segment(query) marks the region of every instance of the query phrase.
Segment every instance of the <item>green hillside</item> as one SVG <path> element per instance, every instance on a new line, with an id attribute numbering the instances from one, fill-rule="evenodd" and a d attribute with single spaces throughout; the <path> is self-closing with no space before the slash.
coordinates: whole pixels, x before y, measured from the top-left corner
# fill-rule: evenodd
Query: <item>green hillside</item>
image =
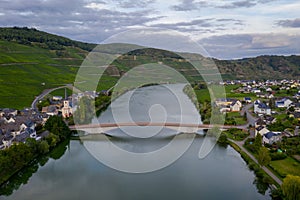
<path id="1" fill-rule="evenodd" d="M 26 45 L 34 46 L 38 46 L 46 49 L 55 50 L 65 50 L 67 46 L 68 47 L 75 47 L 88 51 L 90 51 L 97 45 L 93 44 L 85 43 L 72 40 L 64 37 L 51 34 L 31 28 L 24 27 L 22 28 L 18 27 L 14 27 L 12 28 L 0 28 L 0 40 L 11 41 Z"/>
<path id="2" fill-rule="evenodd" d="M 57 56 L 54 51 L 37 47 L 27 46 L 15 43 L 15 42 L 0 41 L 0 92 L 1 90 L 0 99 L 0 107 L 12 107 L 20 109 L 26 106 L 30 106 L 31 102 L 33 101 L 34 97 L 41 93 L 44 89 L 56 87 L 63 84 L 72 83 L 78 68 L 85 56 L 87 52 L 83 51 L 83 50 L 71 47 L 66 48 L 65 52 L 69 54 L 68 57 L 62 58 Z"/>
<path id="3" fill-rule="evenodd" d="M 253 58 L 247 58 L 236 60 L 226 61 L 219 60 L 215 60 L 217 66 L 224 76 L 226 75 L 232 79 L 264 79 L 262 80 L 271 79 L 300 79 L 300 56 L 293 55 L 291 56 L 261 56 Z"/>
<path id="4" fill-rule="evenodd" d="M 52 88 L 66 84 L 73 83 L 76 74 L 79 67 L 86 56 L 96 45 L 74 41 L 64 37 L 58 36 L 33 29 L 13 27 L 15 28 L 0 28 L 0 108 L 10 107 L 20 109 L 25 107 L 29 107 L 35 96 L 39 95 L 45 88 Z M 300 56 L 259 56 L 261 57 L 229 61 L 214 60 L 220 71 L 224 79 L 279 79 L 290 78 L 299 79 L 300 71 Z M 201 75 L 186 61 L 176 54 L 167 51 L 148 48 L 150 49 L 138 50 L 134 51 L 120 57 L 114 61 L 102 80 L 102 84 L 98 86 L 98 90 L 107 89 L 114 85 L 119 76 L 133 67 L 151 62 L 161 62 L 166 65 L 171 66 L 182 73 L 189 81 L 196 81 L 201 79 Z M 119 49 L 115 49 L 115 45 L 103 45 L 97 50 L 106 53 L 113 53 L 123 52 L 124 49 L 132 49 L 133 45 L 127 44 L 117 45 Z"/>

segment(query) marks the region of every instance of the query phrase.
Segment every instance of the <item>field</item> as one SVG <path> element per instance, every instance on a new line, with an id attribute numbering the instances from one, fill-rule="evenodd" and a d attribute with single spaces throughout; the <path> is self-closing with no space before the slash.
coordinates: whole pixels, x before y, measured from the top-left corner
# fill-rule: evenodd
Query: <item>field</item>
<path id="1" fill-rule="evenodd" d="M 226 119 L 232 119 L 234 120 L 236 125 L 243 125 L 247 123 L 246 119 L 244 119 L 244 117 L 240 115 L 240 112 L 230 112 L 226 114 Z"/>
<path id="2" fill-rule="evenodd" d="M 242 130 L 236 129 L 230 129 L 228 130 L 223 132 L 227 135 L 227 137 L 233 140 L 239 141 L 243 141 L 249 134 L 246 132 Z"/>
<path id="3" fill-rule="evenodd" d="M 10 107 L 18 109 L 22 109 L 25 107 L 29 107 L 34 98 L 41 93 L 44 89 L 57 87 L 58 86 L 73 82 L 76 73 L 83 59 L 82 54 L 82 50 L 73 49 L 69 52 L 71 57 L 68 60 L 59 58 L 56 55 L 53 51 L 36 47 L 32 47 L 10 42 L 0 41 L 0 65 L 1 69 L 0 76 L 0 108 Z M 67 51 L 71 49 L 70 47 Z M 77 56 L 75 52 L 77 51 Z"/>
<path id="4" fill-rule="evenodd" d="M 273 170 L 279 174 L 282 178 L 286 176 L 288 174 L 297 175 L 295 176 L 300 176 L 300 163 L 293 159 L 294 158 L 288 157 L 287 158 L 283 160 L 271 161 L 270 166 Z"/>
<path id="5" fill-rule="evenodd" d="M 64 89 L 60 89 L 56 90 L 50 93 L 52 96 L 60 96 L 64 98 L 65 96 L 65 89 Z M 67 96 L 71 96 L 73 92 L 72 90 L 68 89 L 66 89 L 67 91 Z"/>
<path id="6" fill-rule="evenodd" d="M 208 90 L 209 89 L 203 89 L 199 90 L 194 90 L 196 95 L 199 102 L 202 103 L 205 101 L 210 101 L 210 94 Z"/>

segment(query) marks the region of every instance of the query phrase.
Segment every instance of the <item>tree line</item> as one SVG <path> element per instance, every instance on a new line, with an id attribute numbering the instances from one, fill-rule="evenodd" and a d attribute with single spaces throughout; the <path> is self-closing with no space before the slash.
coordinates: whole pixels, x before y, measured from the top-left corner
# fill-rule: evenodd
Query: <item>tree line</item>
<path id="1" fill-rule="evenodd" d="M 37 156 L 41 155 L 46 154 L 51 150 L 59 143 L 63 141 L 69 137 L 71 133 L 70 129 L 68 127 L 60 116 L 51 116 L 45 124 L 44 129 L 50 132 L 48 136 L 37 142 L 34 138 L 27 138 L 25 143 L 14 144 L 9 148 L 0 151 L 0 184 L 1 184 L 8 180 L 11 176 L 34 160 Z"/>
<path id="2" fill-rule="evenodd" d="M 80 42 L 71 40 L 67 38 L 59 36 L 36 30 L 35 28 L 21 27 L 14 27 L 12 28 L 0 28 L 0 40 L 10 41 L 14 41 L 20 44 L 29 45 L 37 44 L 41 47 L 46 49 L 55 50 L 64 50 L 66 46 L 70 46 L 77 47 L 84 50 L 89 51 L 90 51 L 97 45 L 93 44 Z"/>

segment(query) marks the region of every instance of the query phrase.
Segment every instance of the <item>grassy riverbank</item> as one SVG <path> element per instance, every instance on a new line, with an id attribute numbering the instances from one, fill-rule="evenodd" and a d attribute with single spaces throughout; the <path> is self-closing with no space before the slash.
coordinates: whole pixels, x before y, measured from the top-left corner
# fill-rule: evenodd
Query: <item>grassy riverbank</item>
<path id="1" fill-rule="evenodd" d="M 230 141 L 229 142 L 230 146 L 236 150 L 241 156 L 248 166 L 250 170 L 254 172 L 257 178 L 257 180 L 264 184 L 269 185 L 275 185 L 278 187 L 280 187 L 265 171 L 254 161 L 243 151 L 242 150 L 239 146 L 234 143 Z"/>

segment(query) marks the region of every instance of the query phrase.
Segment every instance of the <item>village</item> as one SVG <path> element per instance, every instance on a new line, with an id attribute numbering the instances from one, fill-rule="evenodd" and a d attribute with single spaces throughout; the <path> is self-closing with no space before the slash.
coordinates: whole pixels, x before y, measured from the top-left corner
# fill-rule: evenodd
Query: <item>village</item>
<path id="1" fill-rule="evenodd" d="M 227 118 L 224 124 L 233 125 L 247 125 L 253 138 L 259 134 L 263 137 L 263 143 L 271 145 L 276 142 L 281 141 L 283 137 L 290 137 L 299 135 L 300 107 L 300 82 L 295 80 L 267 81 L 244 81 L 236 80 L 234 81 L 227 81 L 219 83 L 225 87 L 231 87 L 236 88 L 226 95 L 232 97 L 228 98 L 215 100 L 215 106 L 219 109 L 220 113 L 226 114 Z M 21 111 L 9 108 L 0 109 L 0 149 L 8 148 L 14 143 L 25 142 L 27 138 L 32 138 L 39 140 L 48 135 L 47 131 L 42 131 L 42 127 L 50 116 L 58 115 L 66 119 L 70 118 L 73 113 L 73 108 L 72 104 L 83 96 L 88 96 L 95 99 L 100 93 L 94 92 L 87 92 L 79 94 L 73 94 L 68 97 L 65 91 L 65 97 L 59 96 L 51 96 L 45 99 L 39 101 L 39 105 L 37 109 L 31 108 L 27 108 Z M 252 115 L 251 119 L 245 115 Z M 106 95 L 105 91 L 100 92 Z"/>
<path id="2" fill-rule="evenodd" d="M 69 97 L 65 91 L 65 97 L 48 95 L 46 98 L 39 100 L 39 103 L 36 109 L 34 108 L 26 108 L 22 110 L 18 110 L 9 108 L 0 109 L 0 150 L 8 148 L 15 143 L 25 143 L 28 138 L 33 138 L 38 141 L 46 137 L 50 132 L 43 130 L 43 127 L 51 115 L 52 116 L 61 116 L 68 123 L 67 119 L 71 118 L 74 110 L 72 104 L 82 97 L 87 96 L 93 98 L 95 98 L 99 95 L 95 92 L 85 92 L 78 94 L 73 94 Z"/>
<path id="3" fill-rule="evenodd" d="M 220 83 L 221 85 L 230 86 L 241 86 L 231 91 L 230 90 L 231 96 L 238 96 L 235 98 L 217 99 L 215 103 L 221 113 L 226 113 L 229 117 L 233 113 L 239 112 L 244 113 L 244 115 L 252 114 L 252 120 L 247 120 L 249 129 L 254 129 L 252 137 L 256 137 L 259 133 L 263 139 L 263 143 L 271 145 L 276 142 L 281 141 L 283 137 L 290 137 L 299 135 L 300 109 L 300 105 L 299 101 L 300 97 L 300 86 L 299 81 L 293 80 L 283 80 L 281 81 L 229 81 Z M 235 116 L 242 117 L 238 115 L 232 115 Z M 247 107 L 247 110 L 242 108 Z"/>

